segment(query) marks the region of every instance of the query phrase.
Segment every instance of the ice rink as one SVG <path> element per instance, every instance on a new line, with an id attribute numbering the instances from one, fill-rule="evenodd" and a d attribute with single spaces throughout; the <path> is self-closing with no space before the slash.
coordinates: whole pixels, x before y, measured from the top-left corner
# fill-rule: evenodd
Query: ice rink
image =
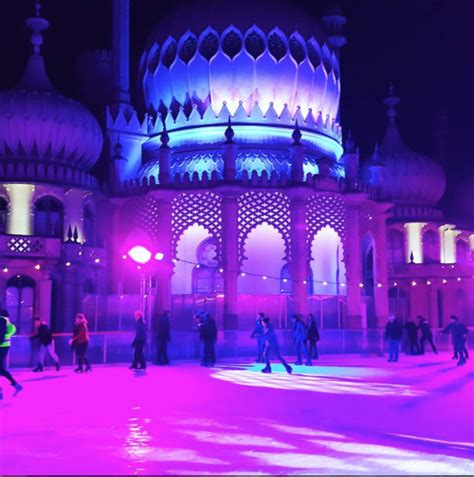
<path id="1" fill-rule="evenodd" d="M 203 368 L 194 363 L 181 363 L 168 367 L 150 366 L 146 372 L 133 372 L 125 366 L 94 367 L 93 373 L 78 375 L 65 367 L 59 372 L 49 369 L 41 375 L 24 370 L 14 373 L 25 389 L 16 398 L 6 379 L 1 381 L 4 397 L 0 404 L 0 474 L 184 474 L 201 473 L 224 474 L 301 474 L 322 473 L 345 474 L 375 473 L 380 474 L 474 474 L 474 369 L 471 362 L 458 368 L 448 355 L 402 356 L 400 363 L 388 364 L 385 357 L 364 357 L 352 355 L 324 356 L 312 367 L 296 366 L 291 377 L 275 364 L 271 376 L 260 373 L 261 366 L 237 361 L 220 363 L 214 368 Z"/>

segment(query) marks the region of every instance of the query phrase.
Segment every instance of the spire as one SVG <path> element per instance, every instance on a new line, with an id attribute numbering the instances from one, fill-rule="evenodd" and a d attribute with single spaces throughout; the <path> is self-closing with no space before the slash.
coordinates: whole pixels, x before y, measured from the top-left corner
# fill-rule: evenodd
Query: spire
<path id="1" fill-rule="evenodd" d="M 345 152 L 348 153 L 352 153 L 356 152 L 355 143 L 352 136 L 352 131 L 350 130 L 349 129 L 348 134 L 345 143 Z"/>
<path id="2" fill-rule="evenodd" d="M 292 145 L 295 146 L 301 145 L 301 143 L 300 141 L 302 137 L 302 134 L 298 124 L 298 120 L 296 119 L 295 123 L 295 127 L 292 133 L 292 137 L 293 141 L 294 141 Z"/>
<path id="3" fill-rule="evenodd" d="M 162 132 L 160 136 L 160 140 L 162 144 L 160 147 L 161 148 L 168 148 L 169 140 L 170 140 L 168 132 L 167 133 L 166 123 L 162 116 L 160 116 L 162 121 L 163 127 L 163 128 Z"/>
<path id="4" fill-rule="evenodd" d="M 396 107 L 400 102 L 400 98 L 395 95 L 393 83 L 389 83 L 388 95 L 383 102 L 387 107 L 388 124 L 385 135 L 380 146 L 380 152 L 384 154 L 387 153 L 404 153 L 409 152 L 409 148 L 405 144 L 402 139 L 396 122 L 396 118 L 397 114 Z"/>
<path id="5" fill-rule="evenodd" d="M 234 143 L 233 138 L 235 135 L 234 131 L 231 124 L 231 117 L 229 114 L 228 121 L 228 125 L 225 131 L 225 135 L 226 139 L 225 143 L 227 144 L 231 144 Z"/>
<path id="6" fill-rule="evenodd" d="M 33 48 L 33 52 L 30 56 L 23 76 L 17 88 L 23 90 L 42 91 L 53 92 L 54 89 L 46 73 L 43 58 L 40 53 L 40 48 L 43 42 L 42 32 L 48 29 L 49 25 L 48 21 L 40 15 L 41 5 L 39 0 L 36 0 L 34 5 L 35 11 L 34 16 L 27 18 L 25 22 L 26 26 L 32 31 L 30 39 Z"/>

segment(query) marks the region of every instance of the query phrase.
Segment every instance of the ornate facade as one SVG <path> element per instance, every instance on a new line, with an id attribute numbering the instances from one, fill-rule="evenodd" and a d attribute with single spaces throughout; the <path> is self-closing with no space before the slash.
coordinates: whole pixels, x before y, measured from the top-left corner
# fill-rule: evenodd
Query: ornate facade
<path id="1" fill-rule="evenodd" d="M 386 99 L 388 126 L 383 142 L 363 164 L 350 136 L 343 146 L 338 114 L 340 91 L 340 49 L 346 41 L 341 31 L 346 18 L 334 10 L 317 23 L 288 6 L 244 16 L 215 10 L 204 26 L 190 13 L 198 8 L 177 9 L 151 33 L 139 65 L 140 93 L 147 114 L 139 117 L 129 95 L 129 0 L 113 0 L 113 51 L 84 54 L 80 59 L 83 103 L 106 114 L 95 116 L 80 103 L 62 96 L 49 82 L 40 50 L 43 32 L 49 26 L 36 5 L 36 14 L 26 21 L 32 33 L 33 51 L 22 79 L 14 89 L 0 93 L 0 255 L 2 262 L 0 300 L 11 312 L 23 333 L 27 333 L 32 314 L 50 319 L 56 331 L 70 329 L 73 313 L 84 310 L 97 331 L 122 328 L 122 318 L 140 305 L 150 314 L 172 309 L 176 329 L 191 329 L 193 312 L 206 308 L 214 314 L 223 330 L 250 327 L 256 311 L 264 310 L 285 326 L 289 313 L 314 313 L 325 328 L 380 328 L 391 310 L 405 320 L 420 313 L 430 318 L 433 326 L 444 326 L 452 312 L 474 325 L 473 253 L 474 233 L 470 225 L 457 226 L 436 207 L 445 190 L 445 175 L 439 163 L 413 152 L 401 139 L 396 123 L 397 98 L 392 89 Z M 152 259 L 138 264 L 128 252 L 137 245 L 150 251 Z M 101 182 L 90 171 L 99 158 L 108 178 Z M 288 26 L 288 14 L 295 22 Z"/>

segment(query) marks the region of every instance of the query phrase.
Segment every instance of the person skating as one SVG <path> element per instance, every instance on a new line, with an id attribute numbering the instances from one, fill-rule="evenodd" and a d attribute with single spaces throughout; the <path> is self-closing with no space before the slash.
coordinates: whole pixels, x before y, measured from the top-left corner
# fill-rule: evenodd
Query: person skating
<path id="1" fill-rule="evenodd" d="M 283 365 L 287 373 L 290 374 L 292 373 L 292 368 L 285 360 L 281 355 L 279 348 L 278 339 L 273 327 L 270 322 L 270 320 L 268 317 L 264 317 L 262 321 L 264 328 L 264 358 L 266 365 L 261 371 L 263 373 L 271 373 L 272 371 L 270 361 L 270 354 L 273 352 L 275 356 Z"/>
<path id="2" fill-rule="evenodd" d="M 170 338 L 170 332 L 171 328 L 170 321 L 170 311 L 166 310 L 160 317 L 158 321 L 157 328 L 157 364 L 164 365 L 168 365 L 169 361 L 167 349 Z"/>
<path id="3" fill-rule="evenodd" d="M 73 331 L 73 336 L 69 343 L 76 355 L 78 366 L 74 371 L 77 373 L 87 372 L 92 371 L 89 360 L 86 355 L 89 342 L 88 322 L 84 314 L 80 313 L 76 315 Z M 85 365 L 85 369 L 82 367 Z"/>
<path id="4" fill-rule="evenodd" d="M 136 323 L 136 327 L 135 336 L 132 345 L 134 351 L 133 360 L 130 369 L 146 369 L 146 362 L 144 354 L 144 348 L 146 343 L 147 335 L 147 330 L 145 321 L 143 313 L 140 311 L 135 311 L 134 316 Z"/>
<path id="5" fill-rule="evenodd" d="M 316 321 L 314 315 L 310 313 L 308 316 L 307 329 L 307 335 L 309 346 L 309 354 L 312 359 L 318 359 L 319 357 L 318 352 L 317 343 L 320 339 L 319 331 L 318 330 Z"/>
<path id="6" fill-rule="evenodd" d="M 418 327 L 421 332 L 420 347 L 420 354 L 424 354 L 425 350 L 425 343 L 427 340 L 430 344 L 434 353 L 438 354 L 436 347 L 433 340 L 433 334 L 429 322 L 423 317 L 420 314 L 418 317 L 419 321 L 419 325 Z"/>
<path id="7" fill-rule="evenodd" d="M 251 335 L 251 338 L 256 338 L 257 342 L 257 356 L 256 363 L 263 363 L 264 337 L 263 338 L 264 330 L 262 321 L 265 316 L 263 312 L 259 312 L 256 319 L 255 327 Z"/>
<path id="8" fill-rule="evenodd" d="M 293 324 L 293 339 L 295 347 L 297 358 L 296 365 L 302 365 L 302 353 L 305 357 L 305 365 L 310 366 L 312 365 L 311 361 L 306 345 L 307 336 L 306 329 L 305 325 L 300 314 L 294 314 L 293 317 L 294 326 Z"/>
<path id="9" fill-rule="evenodd" d="M 217 338 L 217 329 L 215 321 L 208 313 L 204 313 L 204 314 L 200 316 L 200 320 L 198 324 L 199 330 L 199 337 L 203 344 L 203 356 L 201 361 L 201 365 L 207 367 L 213 367 L 216 361 L 215 346 Z"/>
<path id="10" fill-rule="evenodd" d="M 442 332 L 446 334 L 451 333 L 453 340 L 454 349 L 455 355 L 459 356 L 458 366 L 464 365 L 468 357 L 466 342 L 468 331 L 467 327 L 463 323 L 459 322 L 458 318 L 453 315 L 450 318 L 450 323 L 444 328 Z"/>
<path id="11" fill-rule="evenodd" d="M 397 362 L 399 358 L 399 352 L 401 339 L 403 334 L 403 330 L 402 326 L 399 321 L 395 317 L 395 315 L 391 314 L 388 317 L 388 321 L 386 325 L 385 332 L 385 339 L 388 343 L 389 357 L 388 362 Z"/>
<path id="12" fill-rule="evenodd" d="M 411 355 L 415 355 L 419 354 L 418 337 L 418 328 L 416 324 L 413 320 L 409 320 L 404 326 L 405 331 L 406 331 L 409 343 L 410 351 Z"/>
<path id="13" fill-rule="evenodd" d="M 33 372 L 42 372 L 44 368 L 44 361 L 46 353 L 48 353 L 54 361 L 57 372 L 60 370 L 60 366 L 59 359 L 57 355 L 54 350 L 54 342 L 52 334 L 50 329 L 46 322 L 42 320 L 38 317 L 34 317 L 36 334 L 35 334 L 30 337 L 30 340 L 38 340 L 39 344 L 38 362 L 36 368 L 33 369 Z"/>
<path id="14" fill-rule="evenodd" d="M 9 318 L 9 314 L 7 310 L 0 310 L 0 375 L 6 378 L 15 389 L 14 396 L 16 396 L 23 388 L 11 375 L 6 368 L 6 360 L 11 344 L 11 338 L 16 332 L 16 328 Z"/>

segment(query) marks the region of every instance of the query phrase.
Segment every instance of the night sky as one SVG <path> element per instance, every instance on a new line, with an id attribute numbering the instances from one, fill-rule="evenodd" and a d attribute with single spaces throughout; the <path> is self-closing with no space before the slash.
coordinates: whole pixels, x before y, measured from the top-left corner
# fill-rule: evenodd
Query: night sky
<path id="1" fill-rule="evenodd" d="M 474 173 L 474 22 L 474 0 L 340 0 L 336 2 L 325 0 L 299 0 L 299 4 L 312 16 L 319 19 L 328 5 L 339 4 L 347 18 L 346 33 L 348 44 L 343 48 L 341 61 L 342 79 L 341 117 L 345 131 L 351 129 L 364 157 L 371 154 L 375 141 L 381 141 L 386 123 L 385 108 L 382 104 L 389 82 L 394 82 L 396 94 L 401 98 L 398 120 L 402 135 L 407 143 L 418 152 L 434 156 L 433 125 L 439 115 L 445 115 L 448 132 L 448 160 L 446 166 L 449 183 L 448 197 L 452 192 L 459 180 Z M 43 0 L 43 14 L 51 23 L 42 49 L 50 78 L 60 91 L 69 96 L 75 95 L 73 76 L 75 59 L 82 50 L 111 47 L 111 0 Z M 33 12 L 33 0 L 2 0 L 0 8 L 0 89 L 10 88 L 15 85 L 22 73 L 29 50 L 29 36 L 23 22 Z M 158 20 L 176 3 L 170 0 L 132 0 L 131 39 L 132 57 L 131 61 L 132 85 L 134 89 L 139 57 L 147 38 Z"/>

